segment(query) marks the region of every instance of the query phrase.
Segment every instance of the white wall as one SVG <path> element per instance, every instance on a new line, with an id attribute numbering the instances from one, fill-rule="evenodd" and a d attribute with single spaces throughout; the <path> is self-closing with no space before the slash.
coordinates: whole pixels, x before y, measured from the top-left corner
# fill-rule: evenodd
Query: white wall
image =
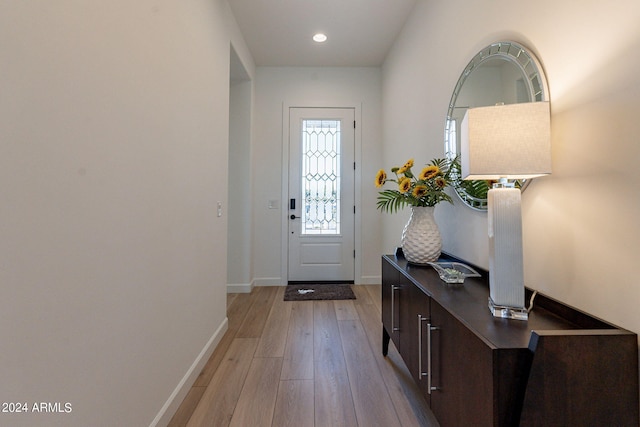
<path id="1" fill-rule="evenodd" d="M 140 426 L 166 423 L 180 400 L 181 385 L 188 385 L 226 325 L 226 216 L 216 218 L 216 201 L 221 201 L 226 208 L 228 143 L 230 13 L 225 0 L 178 2 L 122 1 L 96 2 L 23 0 L 3 2 L 0 8 L 0 184 L 0 340 L 2 344 L 0 371 L 0 402 L 70 402 L 71 414 L 0 414 L 0 424 L 16 426 L 77 426 L 100 425 Z"/>
<path id="2" fill-rule="evenodd" d="M 482 1 L 453 0 L 448 2 L 420 1 L 383 67 L 384 127 L 384 157 L 387 168 L 413 156 L 422 161 L 443 153 L 442 138 L 448 102 L 461 71 L 477 51 L 494 41 L 509 39 L 523 43 L 534 51 L 542 62 L 549 82 L 552 114 L 553 176 L 536 180 L 523 195 L 524 243 L 526 284 L 560 300 L 636 332 L 640 332 L 640 288 L 637 275 L 638 255 L 640 251 L 640 200 L 638 196 L 640 185 L 640 145 L 637 140 L 640 129 L 640 4 L 635 0 L 618 0 L 612 3 L 584 2 L 578 6 L 573 0 L 540 0 L 531 8 L 531 2 L 506 0 Z M 473 262 L 487 267 L 486 214 L 475 212 L 456 202 L 454 207 L 442 205 L 435 210 L 442 229 L 445 249 Z M 395 245 L 406 215 L 385 216 L 383 251 Z"/>
<path id="3" fill-rule="evenodd" d="M 229 238 L 227 244 L 227 288 L 229 292 L 238 292 L 250 290 L 251 278 L 251 245 L 252 237 L 251 216 L 252 208 L 251 201 L 252 197 L 250 157 L 252 81 L 232 82 L 230 90 L 230 129 L 229 152 L 229 177 L 228 228 Z"/>
<path id="4" fill-rule="evenodd" d="M 253 226 L 254 230 L 253 264 L 254 280 L 255 285 L 283 284 L 286 279 L 282 277 L 283 220 L 287 212 L 282 193 L 283 159 L 283 106 L 338 107 L 354 107 L 358 116 L 361 145 L 356 157 L 360 164 L 362 180 L 362 190 L 356 194 L 356 204 L 361 213 L 361 221 L 362 245 L 355 248 L 361 255 L 361 266 L 356 273 L 356 283 L 380 282 L 380 252 L 379 216 L 375 211 L 375 190 L 373 180 L 380 163 L 381 125 L 381 70 L 377 68 L 294 68 L 258 67 L 256 71 L 254 113 L 252 139 L 252 170 L 254 174 Z M 268 209 L 268 200 L 279 200 L 280 209 Z M 356 182 L 356 188 L 360 187 L 361 182 Z"/>

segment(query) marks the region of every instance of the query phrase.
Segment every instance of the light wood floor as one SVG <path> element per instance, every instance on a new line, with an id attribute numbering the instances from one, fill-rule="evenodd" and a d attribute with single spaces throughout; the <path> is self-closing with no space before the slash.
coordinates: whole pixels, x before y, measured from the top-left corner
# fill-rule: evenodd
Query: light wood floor
<path id="1" fill-rule="evenodd" d="M 283 302 L 284 287 L 256 287 L 251 294 L 228 294 L 229 328 L 171 422 L 170 427 L 185 426 L 297 427 L 346 426 L 372 427 L 419 426 L 438 426 L 396 350 L 390 345 L 389 356 L 383 357 L 381 351 L 381 323 L 380 286 L 354 285 L 357 300 Z"/>

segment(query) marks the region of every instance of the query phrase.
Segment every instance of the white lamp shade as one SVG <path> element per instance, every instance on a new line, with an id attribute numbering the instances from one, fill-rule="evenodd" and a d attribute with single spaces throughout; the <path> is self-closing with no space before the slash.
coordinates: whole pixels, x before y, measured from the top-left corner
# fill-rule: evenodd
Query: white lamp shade
<path id="1" fill-rule="evenodd" d="M 548 102 L 530 102 L 468 109 L 461 124 L 461 166 L 462 178 L 471 180 L 523 179 L 533 178 L 551 173 L 550 107 Z"/>

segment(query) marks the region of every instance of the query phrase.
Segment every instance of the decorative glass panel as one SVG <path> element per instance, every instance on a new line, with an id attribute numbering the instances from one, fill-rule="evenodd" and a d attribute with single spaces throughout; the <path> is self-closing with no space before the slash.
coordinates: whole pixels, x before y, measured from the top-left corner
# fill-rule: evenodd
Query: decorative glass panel
<path id="1" fill-rule="evenodd" d="M 302 127 L 302 186 L 304 205 L 302 212 L 302 227 L 301 234 L 306 235 L 313 234 L 336 235 L 340 233 L 340 120 L 303 120 Z"/>

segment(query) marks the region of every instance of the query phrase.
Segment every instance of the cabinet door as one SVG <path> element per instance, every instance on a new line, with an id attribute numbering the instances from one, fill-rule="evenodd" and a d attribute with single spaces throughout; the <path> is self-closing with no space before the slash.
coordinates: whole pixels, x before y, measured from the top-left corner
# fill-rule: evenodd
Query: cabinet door
<path id="1" fill-rule="evenodd" d="M 432 378 L 431 385 L 436 389 L 431 391 L 431 408 L 442 426 L 494 426 L 494 410 L 493 403 L 494 389 L 492 377 L 493 373 L 493 350 L 471 332 L 453 316 L 445 310 L 435 301 L 431 301 L 431 344 L 431 366 Z"/>
<path id="2" fill-rule="evenodd" d="M 400 306 L 399 295 L 400 285 L 399 278 L 402 274 L 383 257 L 382 266 L 382 320 L 384 329 L 393 341 L 397 349 L 400 350 L 399 330 L 399 304 Z"/>
<path id="3" fill-rule="evenodd" d="M 407 279 L 402 288 L 402 296 L 400 309 L 401 313 L 400 325 L 401 329 L 401 354 L 409 371 L 421 390 L 424 392 L 425 397 L 428 396 L 427 389 L 428 378 L 426 374 L 427 364 L 428 358 L 426 341 L 428 320 L 430 316 L 430 298 L 421 290 Z"/>

